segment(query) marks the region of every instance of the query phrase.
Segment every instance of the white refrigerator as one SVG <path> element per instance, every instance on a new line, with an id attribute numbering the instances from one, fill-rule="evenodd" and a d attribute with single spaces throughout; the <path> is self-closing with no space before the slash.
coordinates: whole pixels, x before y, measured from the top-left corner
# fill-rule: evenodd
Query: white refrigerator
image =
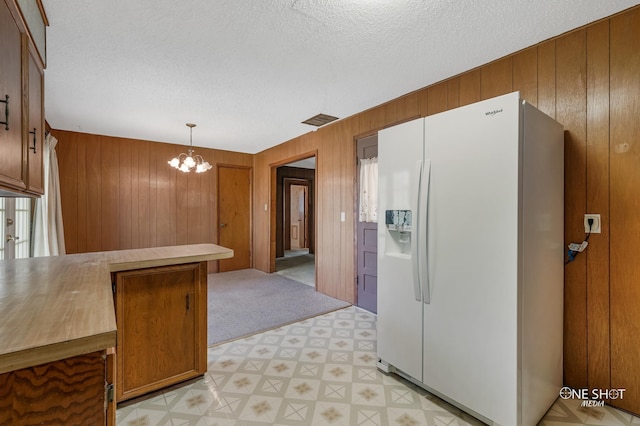
<path id="1" fill-rule="evenodd" d="M 487 423 L 508 426 L 534 426 L 556 400 L 562 387 L 564 216 L 563 165 L 564 147 L 562 126 L 526 102 L 516 92 L 381 130 L 378 141 L 379 180 L 378 267 L 378 366 L 383 371 L 397 373 Z"/>

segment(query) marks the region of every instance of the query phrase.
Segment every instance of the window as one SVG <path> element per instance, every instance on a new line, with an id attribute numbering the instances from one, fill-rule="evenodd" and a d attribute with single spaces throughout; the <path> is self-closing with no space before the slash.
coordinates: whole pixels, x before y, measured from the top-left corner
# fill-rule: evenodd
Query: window
<path id="1" fill-rule="evenodd" d="M 31 230 L 31 210 L 32 200 L 29 198 L 4 198 L 0 197 L 0 221 L 4 231 L 0 240 L 0 259 L 4 259 L 25 258 L 30 256 Z"/>

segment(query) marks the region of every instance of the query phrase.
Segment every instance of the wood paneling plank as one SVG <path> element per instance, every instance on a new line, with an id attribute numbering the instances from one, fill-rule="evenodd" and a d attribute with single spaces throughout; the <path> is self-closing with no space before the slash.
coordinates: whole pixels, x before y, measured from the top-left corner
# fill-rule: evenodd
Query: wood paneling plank
<path id="1" fill-rule="evenodd" d="M 158 153 L 156 149 L 150 149 L 149 154 L 149 229 L 150 231 L 149 246 L 154 247 L 158 246 L 158 235 L 159 231 L 158 226 L 158 204 L 159 180 L 157 171 L 159 162 L 158 157 Z M 160 162 L 160 168 L 164 165 Z"/>
<path id="2" fill-rule="evenodd" d="M 418 96 L 415 92 L 397 99 L 396 102 L 385 104 L 385 126 L 389 123 L 398 123 L 406 120 L 412 117 L 416 117 L 419 115 Z M 344 125 L 349 123 L 342 123 Z"/>
<path id="3" fill-rule="evenodd" d="M 360 115 L 360 127 L 367 129 L 380 129 L 384 127 L 386 122 L 386 115 L 387 111 L 384 105 L 382 105 L 368 110 Z"/>
<path id="4" fill-rule="evenodd" d="M 611 318 L 611 385 L 615 388 L 626 388 L 624 399 L 610 400 L 612 405 L 640 414 L 640 346 L 638 340 L 640 333 L 640 264 L 637 257 L 638 239 L 640 235 L 640 223 L 638 216 L 640 205 L 640 104 L 640 7 L 611 19 L 610 36 L 610 92 L 611 96 L 610 112 L 611 116 L 610 139 L 610 276 Z"/>
<path id="5" fill-rule="evenodd" d="M 538 77 L 537 96 L 538 102 L 536 107 L 554 119 L 556 116 L 556 41 L 554 40 L 542 44 L 538 46 L 538 55 L 537 75 Z"/>
<path id="6" fill-rule="evenodd" d="M 102 207 L 102 162 L 101 141 L 99 136 L 91 135 L 80 135 L 76 134 L 85 148 L 86 156 L 86 172 L 87 190 L 86 197 L 87 203 L 83 208 L 83 212 L 86 216 L 87 236 L 87 242 L 86 246 L 88 252 L 105 251 L 103 244 L 103 230 L 102 216 L 104 213 Z"/>
<path id="7" fill-rule="evenodd" d="M 442 112 L 447 110 L 448 94 L 448 86 L 446 82 L 443 82 L 428 88 L 428 98 L 427 115 L 432 115 L 437 113 Z"/>
<path id="8" fill-rule="evenodd" d="M 77 164 L 76 162 L 78 180 L 77 185 L 77 195 L 78 205 L 76 222 L 77 232 L 77 244 L 76 251 L 79 253 L 84 253 L 88 251 L 88 243 L 89 235 L 93 235 L 93 230 L 89 229 L 87 219 L 88 199 L 87 164 L 87 159 L 86 144 L 82 143 L 76 142 L 77 150 Z"/>
<path id="9" fill-rule="evenodd" d="M 537 57 L 537 48 L 533 47 L 522 51 L 513 56 L 513 91 L 519 91 L 521 99 L 525 100 L 532 105 L 537 106 L 538 102 Z"/>
<path id="10" fill-rule="evenodd" d="M 120 158 L 119 151 L 120 146 L 117 139 L 107 138 L 100 137 L 102 178 L 101 196 L 102 200 L 102 250 L 117 250 L 119 247 L 119 211 L 118 207 L 120 190 L 119 185 L 119 162 Z"/>
<path id="11" fill-rule="evenodd" d="M 586 178 L 587 212 L 601 214 L 601 234 L 591 234 L 587 254 L 587 304 L 588 384 L 591 389 L 611 389 L 610 375 L 609 286 L 609 124 L 609 20 L 596 25 L 588 28 L 586 36 L 587 57 L 587 174 Z"/>
<path id="12" fill-rule="evenodd" d="M 564 125 L 567 130 L 565 134 L 565 243 L 580 242 L 584 239 L 583 217 L 586 206 L 586 42 L 585 31 L 581 30 L 570 34 L 556 41 L 557 97 L 557 120 Z M 565 321 L 564 376 L 565 384 L 574 388 L 583 388 L 587 386 L 587 351 L 586 328 L 587 321 L 586 302 L 587 298 L 586 281 L 586 256 L 577 256 L 575 260 L 565 267 Z"/>
<path id="13" fill-rule="evenodd" d="M 137 141 L 138 161 L 138 166 L 137 173 L 138 177 L 137 194 L 137 198 L 133 201 L 137 200 L 138 208 L 138 216 L 134 218 L 138 228 L 138 248 L 146 248 L 151 246 L 150 240 L 152 231 L 150 218 L 151 212 L 151 167 L 150 148 L 151 144 L 143 141 Z"/>
<path id="14" fill-rule="evenodd" d="M 477 69 L 465 73 L 459 77 L 459 106 L 467 105 L 481 100 L 481 69 Z"/>
<path id="15" fill-rule="evenodd" d="M 117 164 L 118 174 L 118 198 L 117 202 L 118 212 L 118 222 L 119 240 L 117 246 L 118 249 L 128 249 L 132 248 L 132 234 L 133 230 L 132 221 L 133 220 L 132 213 L 132 180 L 134 163 L 133 152 L 134 144 L 130 143 L 121 139 L 117 139 L 119 160 Z"/>
<path id="16" fill-rule="evenodd" d="M 454 78 L 447 81 L 448 86 L 448 90 L 447 109 L 452 109 L 456 108 L 460 106 L 459 97 L 460 86 L 460 82 L 459 78 Z"/>
<path id="17" fill-rule="evenodd" d="M 78 203 L 78 171 L 76 164 L 78 160 L 77 141 L 72 138 L 65 138 L 66 135 L 62 132 L 55 132 L 54 135 L 59 141 L 56 148 L 59 159 L 59 163 L 62 211 L 63 217 L 63 225 L 65 229 L 65 240 L 66 252 L 70 254 L 77 253 L 78 247 L 78 231 L 75 225 L 77 221 L 79 208 Z"/>
<path id="18" fill-rule="evenodd" d="M 157 214 L 156 241 L 157 246 L 166 246 L 176 244 L 176 220 L 175 216 L 176 212 L 176 178 L 177 170 L 168 166 L 166 162 L 165 158 L 171 159 L 180 153 L 180 148 L 163 145 L 154 150 L 157 154 L 156 161 L 157 184 L 156 201 L 156 209 L 158 213 L 162 212 L 162 214 Z"/>
<path id="19" fill-rule="evenodd" d="M 131 204 L 130 211 L 130 244 L 131 248 L 140 248 L 140 235 L 141 231 L 138 222 L 140 215 L 139 206 L 140 208 L 140 192 L 139 171 L 141 167 L 139 155 L 139 149 L 140 141 L 133 141 L 125 140 L 125 143 L 131 146 L 131 162 L 132 168 L 130 172 L 131 177 L 130 188 L 131 188 L 130 193 Z"/>
<path id="20" fill-rule="evenodd" d="M 512 57 L 507 57 L 481 67 L 481 99 L 483 100 L 506 94 L 512 92 L 512 81 L 513 61 Z"/>

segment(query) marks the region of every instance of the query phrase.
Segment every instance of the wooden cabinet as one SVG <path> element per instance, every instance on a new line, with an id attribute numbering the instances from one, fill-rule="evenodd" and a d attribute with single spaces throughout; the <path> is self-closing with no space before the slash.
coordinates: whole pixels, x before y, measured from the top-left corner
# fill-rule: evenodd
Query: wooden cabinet
<path id="1" fill-rule="evenodd" d="M 5 373 L 0 375 L 0 425 L 33 425 L 37 424 L 80 425 L 115 425 L 115 404 L 113 400 L 109 401 L 110 392 L 107 383 L 113 357 L 104 351 L 100 351 Z"/>
<path id="2" fill-rule="evenodd" d="M 13 189 L 26 190 L 26 159 L 22 136 L 22 100 L 22 57 L 23 43 L 26 42 L 10 8 L 4 1 L 0 1 L 0 139 L 0 184 Z"/>
<path id="3" fill-rule="evenodd" d="M 38 65 L 35 53 L 30 51 L 28 55 L 28 121 L 26 143 L 27 147 L 28 179 L 28 191 L 37 194 L 44 194 L 43 164 L 44 130 L 44 104 L 43 100 L 44 86 L 44 80 L 42 70 Z"/>
<path id="4" fill-rule="evenodd" d="M 204 374 L 207 368 L 206 352 L 207 344 L 207 262 L 178 265 L 119 272 L 115 273 L 115 299 L 117 328 L 116 393 L 118 402 L 156 390 Z"/>
<path id="5" fill-rule="evenodd" d="M 6 189 L 15 192 L 43 194 L 42 148 L 44 132 L 43 93 L 43 65 L 27 32 L 27 28 L 21 18 L 18 7 L 13 1 L 0 1 L 0 181 L 0 191 Z"/>

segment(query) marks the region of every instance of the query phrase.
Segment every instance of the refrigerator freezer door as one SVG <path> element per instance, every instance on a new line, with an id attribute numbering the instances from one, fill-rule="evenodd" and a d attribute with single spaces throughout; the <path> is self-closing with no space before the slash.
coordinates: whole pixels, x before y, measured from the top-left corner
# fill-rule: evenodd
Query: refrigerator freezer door
<path id="1" fill-rule="evenodd" d="M 520 108 L 518 94 L 514 93 L 428 117 L 425 121 L 425 157 L 431 160 L 431 176 L 429 202 L 428 248 L 431 303 L 424 305 L 424 385 L 447 398 L 499 424 L 516 425 L 518 388 L 518 275 L 519 149 L 519 122 Z"/>
<path id="2" fill-rule="evenodd" d="M 409 239 L 386 225 L 386 212 L 411 210 L 412 223 L 417 221 L 417 197 L 419 185 L 416 161 L 423 159 L 423 118 L 380 131 L 378 137 L 379 179 L 378 218 L 378 293 L 377 348 L 380 359 L 418 380 L 422 380 L 422 300 L 416 300 L 413 264 L 418 247 L 417 229 L 415 223 L 411 224 Z"/>

